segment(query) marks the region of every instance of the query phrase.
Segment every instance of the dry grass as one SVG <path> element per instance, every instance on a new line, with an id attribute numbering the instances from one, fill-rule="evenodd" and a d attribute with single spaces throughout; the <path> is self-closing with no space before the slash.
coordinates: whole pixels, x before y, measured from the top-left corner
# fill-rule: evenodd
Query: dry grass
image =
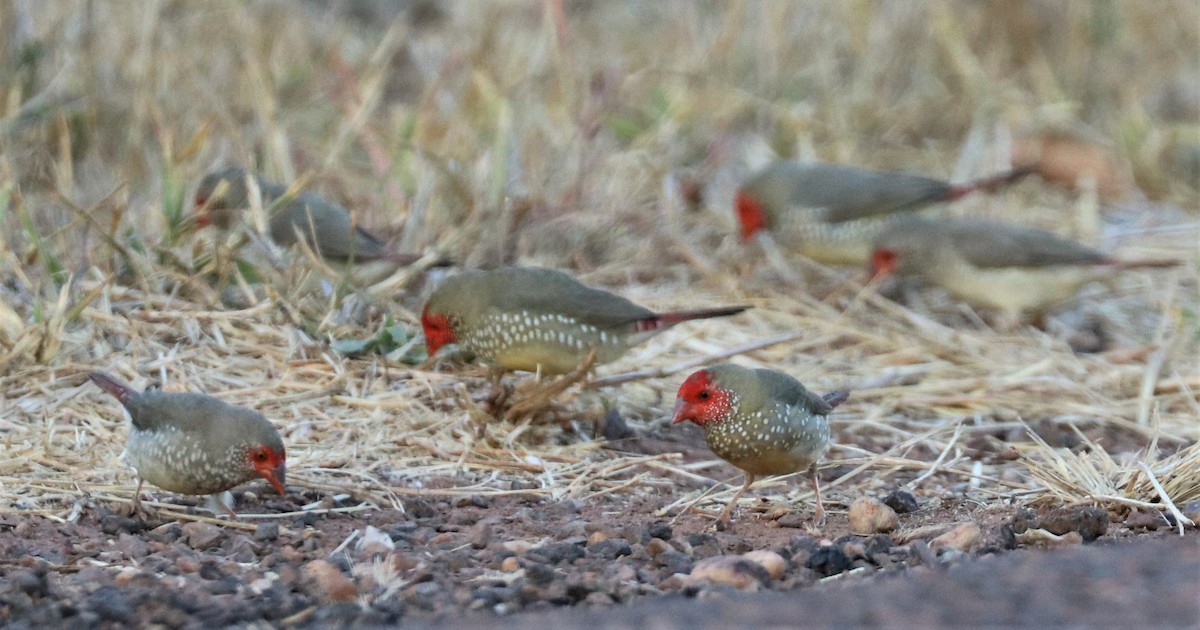
<path id="1" fill-rule="evenodd" d="M 1180 2 L 1018 3 L 566 3 L 565 23 L 555 20 L 555 2 L 455 2 L 364 24 L 310 2 L 0 3 L 0 267 L 1 509 L 71 519 L 92 499 L 129 496 L 133 478 L 116 463 L 126 431 L 116 404 L 83 380 L 97 366 L 136 383 L 205 392 L 260 409 L 284 430 L 292 483 L 333 495 L 352 494 L 362 507 L 393 507 L 405 494 L 537 494 L 556 497 L 647 490 L 686 505 L 699 495 L 675 490 L 674 480 L 703 476 L 710 463 L 684 465 L 671 456 L 622 455 L 553 426 L 482 423 L 469 400 L 488 389 L 480 371 L 453 374 L 337 356 L 329 341 L 374 336 L 386 313 L 411 326 L 423 287 L 397 281 L 361 302 L 334 276 L 327 292 L 310 264 L 284 265 L 271 288 L 256 297 L 228 244 L 188 231 L 187 203 L 201 174 L 230 162 L 253 163 L 274 179 L 305 183 L 361 212 L 360 220 L 409 250 L 442 249 L 467 265 L 541 264 L 564 268 L 655 308 L 753 303 L 746 315 L 674 328 L 600 374 L 649 371 L 577 393 L 569 403 L 581 419 L 614 405 L 645 429 L 661 430 L 681 375 L 701 358 L 752 347 L 736 361 L 786 370 L 817 390 L 854 390 L 835 420 L 835 459 L 850 471 L 826 486 L 836 500 L 892 484 L 989 500 L 1025 496 L 1043 488 L 1069 501 L 1105 494 L 1165 509 L 1138 469 L 1040 449 L 1021 461 L 976 456 L 977 440 L 1023 439 L 1025 427 L 1079 426 L 1103 446 L 1134 449 L 1160 476 L 1171 451 L 1200 440 L 1200 226 L 1196 184 L 1175 160 L 1200 142 L 1200 119 L 1171 117 L 1161 95 L 1200 76 L 1200 8 Z M 861 273 L 795 264 L 805 279 L 779 278 L 734 241 L 730 202 L 738 178 L 773 153 L 969 177 L 1002 167 L 1016 129 L 1066 114 L 1106 136 L 1151 199 L 1101 206 L 1094 195 L 1071 196 L 1032 180 L 997 198 L 970 198 L 954 206 L 1079 234 L 1130 257 L 1179 257 L 1189 262 L 1176 270 L 1128 273 L 1110 290 L 1091 289 L 1071 310 L 1105 322 L 1113 351 L 1076 355 L 1055 333 L 995 333 L 942 296 L 909 311 L 861 287 Z M 230 286 L 252 297 L 242 311 L 221 306 Z M 1100 466 L 1100 488 L 1079 479 L 1085 466 Z M 1162 483 L 1177 504 L 1187 488 Z M 702 181 L 699 203 L 682 199 Z"/>

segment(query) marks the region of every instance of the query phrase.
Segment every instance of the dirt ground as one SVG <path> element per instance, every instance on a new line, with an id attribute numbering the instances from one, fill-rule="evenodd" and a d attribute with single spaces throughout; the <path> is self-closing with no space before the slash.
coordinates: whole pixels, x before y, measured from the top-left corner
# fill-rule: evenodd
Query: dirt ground
<path id="1" fill-rule="evenodd" d="M 402 510 L 328 511 L 356 503 L 296 490 L 281 498 L 256 485 L 239 495 L 242 514 L 303 514 L 279 519 L 245 518 L 233 524 L 128 518 L 122 505 L 88 504 L 74 524 L 6 513 L 0 520 L 0 622 L 6 627 L 215 627 L 238 624 L 307 627 L 404 625 L 450 627 L 512 626 L 529 627 L 831 627 L 1000 625 L 1006 627 L 1090 626 L 1193 627 L 1200 621 L 1200 540 L 1193 531 L 1181 539 L 1161 518 L 1111 522 L 1106 511 L 1088 507 L 1035 511 L 969 501 L 932 500 L 898 491 L 884 501 L 900 512 L 895 532 L 870 536 L 851 535 L 846 510 L 836 493 L 826 498 L 831 513 L 825 524 L 813 523 L 810 504 L 802 500 L 783 510 L 764 499 L 741 508 L 731 528 L 717 530 L 708 515 L 692 512 L 658 514 L 675 496 L 670 488 L 605 494 L 588 501 L 548 499 L 525 494 L 516 482 L 510 496 L 406 497 Z M 639 438 L 628 445 L 642 450 L 670 445 L 688 456 L 701 455 L 686 433 L 681 439 Z M 1022 533 L 1037 526 L 1056 532 L 1066 550 L 1044 551 Z M 976 533 L 956 542 L 946 531 L 965 529 Z"/>

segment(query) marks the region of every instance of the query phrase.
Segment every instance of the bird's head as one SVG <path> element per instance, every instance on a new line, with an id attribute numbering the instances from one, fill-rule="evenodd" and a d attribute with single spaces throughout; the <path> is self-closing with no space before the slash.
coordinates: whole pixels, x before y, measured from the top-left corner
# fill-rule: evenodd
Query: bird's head
<path id="1" fill-rule="evenodd" d="M 740 234 L 742 242 L 749 242 L 759 231 L 769 227 L 768 217 L 762 202 L 753 194 L 744 188 L 739 190 L 735 199 L 735 213 L 741 230 Z"/>
<path id="2" fill-rule="evenodd" d="M 207 174 L 201 181 L 195 194 L 196 226 L 201 227 L 212 225 L 224 230 L 232 227 L 235 218 L 234 211 L 247 207 L 249 197 L 246 179 L 249 173 L 243 167 L 231 167 Z"/>
<path id="3" fill-rule="evenodd" d="M 673 416 L 672 423 L 690 421 L 705 428 L 709 423 L 717 422 L 728 416 L 733 411 L 734 399 L 733 392 L 716 381 L 712 371 L 707 369 L 698 371 L 690 375 L 679 388 Z"/>
<path id="4" fill-rule="evenodd" d="M 286 454 L 283 446 L 281 442 L 275 444 L 259 443 L 248 446 L 244 452 L 243 465 L 247 468 L 268 481 L 281 495 L 285 495 L 286 471 Z"/>
<path id="5" fill-rule="evenodd" d="M 449 315 L 442 312 L 437 312 L 427 304 L 421 314 L 421 322 L 424 333 L 428 355 L 432 357 L 444 346 L 457 342 L 457 337 L 455 327 Z"/>

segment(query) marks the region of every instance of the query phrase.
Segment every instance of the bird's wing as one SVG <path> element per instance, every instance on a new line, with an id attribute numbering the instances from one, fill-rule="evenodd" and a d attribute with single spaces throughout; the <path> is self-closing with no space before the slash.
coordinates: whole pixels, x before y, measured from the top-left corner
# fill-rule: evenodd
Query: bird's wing
<path id="1" fill-rule="evenodd" d="M 950 191 L 950 185 L 944 181 L 906 173 L 881 171 L 837 164 L 810 163 L 797 165 L 790 183 L 790 203 L 797 207 L 821 209 L 823 221 L 838 223 L 868 217 L 918 209 L 946 197 Z"/>
<path id="2" fill-rule="evenodd" d="M 586 286 L 564 273 L 551 269 L 521 268 L 502 271 L 496 280 L 500 293 L 497 305 L 503 310 L 510 311 L 529 310 L 542 313 L 556 313 L 599 328 L 608 329 L 656 316 L 654 312 L 615 294 Z"/>
<path id="3" fill-rule="evenodd" d="M 990 221 L 956 221 L 949 226 L 949 241 L 958 253 L 975 266 L 981 268 L 1025 267 L 1034 268 L 1067 264 L 1102 263 L 1108 259 L 1103 253 L 1045 230 Z"/>
<path id="4" fill-rule="evenodd" d="M 201 432 L 211 423 L 212 419 L 228 415 L 232 406 L 214 397 L 193 393 L 174 393 L 155 391 L 149 391 L 139 395 L 129 407 L 131 420 L 135 428 L 142 430 L 157 431 L 169 426 L 184 432 Z"/>
<path id="5" fill-rule="evenodd" d="M 384 243 L 359 226 L 353 224 L 348 210 L 311 192 L 303 192 L 272 224 L 272 237 L 278 244 L 286 246 L 296 243 L 296 230 L 305 235 L 312 234 L 314 238 L 309 241 L 321 256 L 329 259 L 342 260 L 353 258 L 360 261 L 376 260 L 387 254 Z"/>
<path id="6" fill-rule="evenodd" d="M 834 407 L 822 397 L 809 390 L 793 378 L 782 373 L 771 370 L 762 369 L 757 371 L 761 383 L 765 393 L 765 399 L 778 401 L 811 414 L 824 416 L 832 412 Z"/>

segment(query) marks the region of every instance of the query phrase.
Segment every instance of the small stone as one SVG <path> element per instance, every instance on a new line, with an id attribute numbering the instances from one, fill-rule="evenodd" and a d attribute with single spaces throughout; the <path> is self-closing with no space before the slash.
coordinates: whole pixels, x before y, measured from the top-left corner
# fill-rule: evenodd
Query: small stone
<path id="1" fill-rule="evenodd" d="M 742 557 L 757 563 L 765 568 L 772 579 L 777 580 L 781 578 L 787 569 L 787 561 L 779 554 L 773 551 L 765 550 L 755 550 L 743 554 Z"/>
<path id="2" fill-rule="evenodd" d="M 591 546 L 598 543 L 609 539 L 609 535 L 603 531 L 596 531 L 587 537 L 587 546 Z"/>
<path id="3" fill-rule="evenodd" d="M 255 541 L 264 542 L 272 541 L 278 538 L 280 529 L 278 523 L 274 522 L 265 522 L 257 525 L 253 536 Z"/>
<path id="4" fill-rule="evenodd" d="M 610 539 L 599 542 L 594 545 L 589 545 L 587 549 L 588 555 L 611 560 L 622 556 L 626 556 L 632 554 L 632 548 L 628 541 L 621 539 Z"/>
<path id="5" fill-rule="evenodd" d="M 518 571 L 520 567 L 519 562 L 516 556 L 508 556 L 501 562 L 500 569 L 501 571 L 507 573 L 512 573 Z"/>
<path id="6" fill-rule="evenodd" d="M 367 558 L 379 555 L 383 555 L 395 550 L 395 544 L 390 535 L 373 526 L 369 525 L 362 530 L 362 534 L 355 545 L 356 550 L 360 557 Z"/>
<path id="7" fill-rule="evenodd" d="M 969 551 L 978 545 L 982 537 L 982 530 L 976 522 L 961 523 L 949 531 L 934 538 L 929 544 L 930 548 L 935 551 L 943 549 L 956 549 L 962 551 Z"/>
<path id="8" fill-rule="evenodd" d="M 588 594 L 584 599 L 584 603 L 594 606 L 609 606 L 615 603 L 612 597 L 606 593 L 598 591 L 595 591 Z"/>
<path id="9" fill-rule="evenodd" d="M 796 512 L 791 512 L 782 516 L 774 522 L 780 527 L 800 529 L 805 527 L 811 520 L 809 515 Z"/>
<path id="10" fill-rule="evenodd" d="M 552 566 L 540 563 L 535 562 L 526 564 L 525 571 L 525 576 L 527 581 L 531 584 L 538 587 L 544 587 L 550 584 L 554 581 L 556 573 Z"/>
<path id="11" fill-rule="evenodd" d="M 849 526 L 852 533 L 865 536 L 894 530 L 898 522 L 897 513 L 892 508 L 873 498 L 861 497 L 853 502 L 849 509 Z"/>
<path id="12" fill-rule="evenodd" d="M 130 559 L 139 559 L 145 557 L 149 552 L 148 544 L 141 537 L 135 536 L 125 533 L 120 533 L 115 544 L 116 549 Z"/>
<path id="13" fill-rule="evenodd" d="M 852 563 L 839 546 L 832 545 L 819 547 L 811 553 L 804 566 L 812 570 L 822 577 L 843 573 L 851 568 Z"/>
<path id="14" fill-rule="evenodd" d="M 670 544 L 659 538 L 652 538 L 646 543 L 645 548 L 646 552 L 651 558 L 655 558 L 660 554 L 667 551 L 674 551 Z"/>
<path id="15" fill-rule="evenodd" d="M 114 514 L 107 514 L 100 519 L 100 528 L 102 532 L 108 535 L 116 535 L 120 533 L 137 533 L 143 529 L 143 523 L 139 520 Z"/>
<path id="16" fill-rule="evenodd" d="M 915 496 L 910 492 L 903 490 L 895 490 L 884 497 L 883 504 L 889 507 L 898 514 L 905 514 L 919 511 L 919 505 Z"/>
<path id="17" fill-rule="evenodd" d="M 1047 530 L 1039 528 L 1034 528 L 1015 535 L 1016 542 L 1025 545 L 1036 545 L 1048 547 L 1057 547 L 1077 545 L 1083 543 L 1083 537 L 1078 531 L 1071 531 L 1059 536 L 1052 533 Z"/>
<path id="18" fill-rule="evenodd" d="M 665 567 L 669 573 L 676 574 L 688 574 L 693 570 L 694 564 L 691 558 L 685 554 L 681 552 L 673 550 L 669 550 L 661 553 L 655 557 L 655 561 L 661 566 Z"/>
<path id="19" fill-rule="evenodd" d="M 302 572 L 306 589 L 309 595 L 325 603 L 336 603 L 353 601 L 357 597 L 358 593 L 354 583 L 339 570 L 337 566 L 326 560 L 315 560 L 304 565 Z"/>
<path id="20" fill-rule="evenodd" d="M 696 564 L 690 574 L 690 578 L 707 580 L 714 583 L 725 584 L 732 586 L 740 590 L 756 590 L 770 581 L 770 575 L 763 566 L 740 556 L 722 555 L 704 559 Z"/>
<path id="21" fill-rule="evenodd" d="M 624 439 L 633 435 L 633 431 L 629 427 L 620 413 L 618 409 L 614 407 L 605 414 L 602 421 L 603 425 L 601 433 L 604 438 L 608 441 L 615 441 Z"/>
<path id="22" fill-rule="evenodd" d="M 504 549 L 518 555 L 524 555 L 535 546 L 533 542 L 522 540 L 514 540 L 512 541 L 506 541 L 501 545 Z"/>
<path id="23" fill-rule="evenodd" d="M 182 532 L 187 545 L 193 549 L 200 550 L 205 550 L 219 543 L 225 535 L 224 530 L 220 527 L 206 523 L 200 522 L 190 522 L 182 525 Z"/>
<path id="24" fill-rule="evenodd" d="M 492 525 L 486 522 L 481 522 L 476 527 L 470 539 L 470 544 L 473 549 L 484 549 L 489 545 L 492 537 Z"/>
<path id="25" fill-rule="evenodd" d="M 134 617 L 133 609 L 120 589 L 114 586 L 103 586 L 95 591 L 88 598 L 88 607 L 94 611 L 103 619 L 124 624 L 132 624 Z"/>
<path id="26" fill-rule="evenodd" d="M 1130 529 L 1145 529 L 1150 531 L 1154 531 L 1169 525 L 1160 512 L 1148 512 L 1134 511 L 1125 519 L 1123 524 Z"/>
<path id="27" fill-rule="evenodd" d="M 668 523 L 662 522 L 657 522 L 648 526 L 646 533 L 647 538 L 658 538 L 667 541 L 672 539 L 674 535 L 673 529 Z"/>
<path id="28" fill-rule="evenodd" d="M 1108 512 L 1104 509 L 1097 506 L 1072 506 L 1053 510 L 1039 519 L 1039 526 L 1049 532 L 1060 536 L 1072 531 L 1079 532 L 1084 541 L 1092 541 L 1107 533 L 1109 518 Z"/>

